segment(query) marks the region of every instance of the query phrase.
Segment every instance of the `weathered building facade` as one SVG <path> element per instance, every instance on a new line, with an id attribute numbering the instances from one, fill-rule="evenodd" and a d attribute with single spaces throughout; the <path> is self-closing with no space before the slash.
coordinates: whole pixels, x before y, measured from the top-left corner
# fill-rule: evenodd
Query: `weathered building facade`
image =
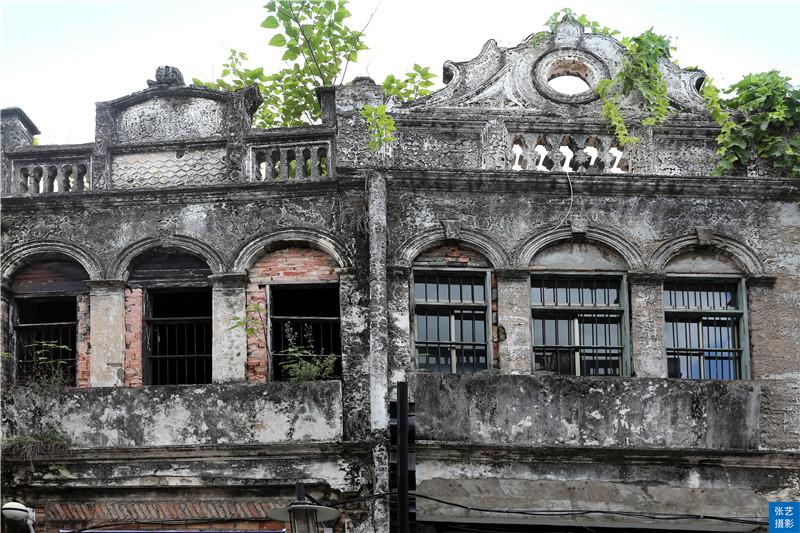
<path id="1" fill-rule="evenodd" d="M 449 503 L 419 498 L 417 516 L 425 531 L 458 531 L 460 527 L 561 531 L 572 527 L 750 531 L 766 520 L 767 502 L 800 500 L 800 218 L 798 182 L 756 165 L 741 176 L 712 178 L 716 131 L 698 93 L 704 74 L 662 63 L 672 113 L 663 127 L 636 127 L 638 144 L 618 147 L 591 86 L 620 70 L 622 47 L 567 20 L 552 34 L 505 50 L 490 40 L 474 60 L 445 64 L 445 89 L 409 104 L 390 103 L 399 139 L 372 154 L 360 108 L 385 101 L 380 87 L 367 78 L 319 91 L 323 123 L 305 128 L 251 129 L 249 119 L 261 101 L 255 87 L 229 94 L 183 84 L 180 73 L 165 67 L 144 91 L 97 105 L 95 142 L 83 145 L 32 146 L 36 127 L 20 109 L 3 109 L 2 336 L 4 350 L 3 433 L 18 445 L 3 457 L 3 494 L 37 508 L 37 527 L 50 531 L 113 522 L 132 528 L 281 528 L 264 517 L 268 509 L 289 503 L 297 480 L 325 504 L 363 498 L 342 508 L 342 531 L 389 531 L 384 493 L 388 488 L 387 406 L 396 382 L 408 380 L 417 411 L 417 492 Z M 336 354 L 332 380 L 287 382 L 286 353 L 302 343 L 321 355 Z M 564 74 L 580 77 L 591 89 L 574 95 L 558 92 L 548 82 Z M 42 360 L 58 359 L 57 373 L 68 385 L 55 387 Z M 640 103 L 631 98 L 622 108 L 635 125 Z M 249 314 L 251 328 L 231 327 L 231 319 Z"/>

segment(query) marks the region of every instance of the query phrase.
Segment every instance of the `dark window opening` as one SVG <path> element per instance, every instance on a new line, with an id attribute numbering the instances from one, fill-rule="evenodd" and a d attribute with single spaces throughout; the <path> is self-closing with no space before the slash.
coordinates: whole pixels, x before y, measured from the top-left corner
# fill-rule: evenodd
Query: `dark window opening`
<path id="1" fill-rule="evenodd" d="M 733 380 L 741 378 L 742 346 L 740 328 L 742 309 L 740 304 L 738 283 L 688 280 L 675 280 L 664 283 L 663 300 L 665 311 L 665 336 L 667 356 L 668 377 L 687 379 Z"/>
<path id="2" fill-rule="evenodd" d="M 284 380 L 289 377 L 286 365 L 298 360 L 322 363 L 323 359 L 331 355 L 336 355 L 332 377 L 340 377 L 342 373 L 341 356 L 342 352 L 340 324 L 339 297 L 339 289 L 337 284 L 319 285 L 276 285 L 270 287 L 271 297 L 271 343 L 275 376 L 276 380 Z"/>
<path id="3" fill-rule="evenodd" d="M 43 299 L 16 299 L 17 320 L 15 327 L 15 334 L 17 369 L 17 378 L 19 382 L 34 381 L 49 381 L 71 386 L 76 385 L 77 351 L 76 335 L 77 329 L 77 302 L 74 296 Z"/>
<path id="4" fill-rule="evenodd" d="M 590 278 L 535 278 L 531 279 L 531 304 L 532 314 L 534 369 L 564 375 L 621 376 L 625 341 L 623 333 L 624 307 L 621 302 L 621 278 L 602 279 Z"/>
<path id="5" fill-rule="evenodd" d="M 486 273 L 414 272 L 415 317 L 416 331 L 415 345 L 418 370 L 445 373 L 474 373 L 489 368 Z"/>
<path id="6" fill-rule="evenodd" d="M 147 365 L 148 383 L 154 385 L 175 385 L 212 383 L 212 347 L 211 290 L 206 288 L 158 292 L 152 291 L 148 292 L 149 302 L 146 321 L 147 339 Z"/>

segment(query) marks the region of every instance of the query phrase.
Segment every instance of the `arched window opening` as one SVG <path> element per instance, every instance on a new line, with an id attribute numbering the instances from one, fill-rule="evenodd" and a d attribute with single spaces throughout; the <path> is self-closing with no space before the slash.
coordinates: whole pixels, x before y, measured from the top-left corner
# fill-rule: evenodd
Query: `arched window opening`
<path id="1" fill-rule="evenodd" d="M 734 380 L 748 375 L 749 358 L 745 314 L 745 285 L 739 269 L 731 259 L 710 249 L 700 249 L 675 257 L 666 266 L 667 276 L 664 283 L 663 292 L 664 319 L 668 377 L 683 379 Z"/>
<path id="2" fill-rule="evenodd" d="M 262 317 L 250 316 L 256 320 L 257 330 L 248 337 L 248 380 L 262 382 L 270 378 L 281 381 L 320 379 L 334 379 L 342 376 L 342 353 L 339 286 L 336 261 L 325 252 L 310 247 L 305 243 L 292 242 L 272 246 L 248 271 L 247 301 L 251 314 L 257 308 Z"/>
<path id="3" fill-rule="evenodd" d="M 531 260 L 533 271 L 530 282 L 530 299 L 533 336 L 534 370 L 565 375 L 600 376 L 620 376 L 629 374 L 630 363 L 628 326 L 626 264 L 623 258 L 613 250 L 599 244 L 579 242 L 563 242 L 551 246 L 540 252 Z"/>
<path id="4" fill-rule="evenodd" d="M 12 312 L 13 336 L 12 341 L 16 364 L 16 377 L 18 382 L 42 381 L 72 386 L 77 385 L 78 361 L 81 354 L 86 351 L 85 340 L 79 334 L 79 323 L 88 327 L 88 289 L 86 283 L 89 277 L 84 268 L 75 262 L 55 259 L 42 261 L 25 266 L 13 276 L 10 289 L 14 296 Z"/>
<path id="5" fill-rule="evenodd" d="M 163 385 L 203 384 L 212 382 L 212 296 L 208 276 L 212 273 L 205 261 L 193 255 L 178 250 L 156 249 L 138 258 L 131 264 L 126 299 L 126 341 L 131 357 L 135 362 L 137 353 L 141 353 L 141 368 L 135 368 L 141 375 L 145 384 Z M 143 332 L 139 341 L 134 333 L 139 331 Z"/>
<path id="6" fill-rule="evenodd" d="M 492 290 L 495 283 L 489 262 L 480 254 L 462 245 L 454 243 L 436 247 L 420 254 L 414 262 L 413 280 L 415 347 L 417 368 L 422 371 L 446 373 L 473 373 L 490 368 L 494 349 L 492 339 L 496 338 L 496 326 L 492 310 L 496 308 L 496 291 Z"/>

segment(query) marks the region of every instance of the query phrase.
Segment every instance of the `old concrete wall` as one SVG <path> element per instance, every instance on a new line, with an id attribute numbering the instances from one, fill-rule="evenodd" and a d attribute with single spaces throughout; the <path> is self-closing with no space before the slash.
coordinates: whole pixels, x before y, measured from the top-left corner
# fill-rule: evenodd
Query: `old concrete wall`
<path id="1" fill-rule="evenodd" d="M 213 445 L 232 444 L 264 444 L 294 442 L 336 442 L 342 439 L 342 395 L 340 382 L 331 381 L 300 384 L 276 383 L 261 385 L 243 385 L 166 386 L 141 388 L 113 388 L 67 389 L 45 397 L 24 387 L 7 391 L 3 408 L 3 432 L 6 437 L 35 434 L 37 428 L 52 428 L 67 441 L 69 450 L 138 447 Z"/>
<path id="2" fill-rule="evenodd" d="M 550 446 L 652 448 L 737 449 L 757 449 L 759 445 L 760 386 L 756 383 L 712 383 L 682 380 L 587 378 L 542 375 L 526 376 L 451 376 L 418 374 L 413 377 L 411 389 L 417 406 L 417 435 L 420 440 L 450 441 L 542 447 Z"/>
<path id="3" fill-rule="evenodd" d="M 447 520 L 491 524 L 528 524 L 579 525 L 583 527 L 649 527 L 668 530 L 753 531 L 754 525 L 735 525 L 702 517 L 720 516 L 720 510 L 727 511 L 724 516 L 766 520 L 769 501 L 795 501 L 800 495 L 797 477 L 800 472 L 794 458 L 756 454 L 736 454 L 684 450 L 657 452 L 605 449 L 593 451 L 586 448 L 537 449 L 535 453 L 519 447 L 461 446 L 450 444 L 446 446 L 421 446 L 417 454 L 417 490 L 422 494 L 439 495 L 445 500 L 483 509 L 528 509 L 561 510 L 576 509 L 640 514 L 631 516 L 592 514 L 573 516 L 519 515 L 470 511 L 424 499 L 417 499 L 418 520 Z M 664 516 L 657 519 L 646 517 L 658 513 L 697 515 L 693 518 L 671 521 Z"/>

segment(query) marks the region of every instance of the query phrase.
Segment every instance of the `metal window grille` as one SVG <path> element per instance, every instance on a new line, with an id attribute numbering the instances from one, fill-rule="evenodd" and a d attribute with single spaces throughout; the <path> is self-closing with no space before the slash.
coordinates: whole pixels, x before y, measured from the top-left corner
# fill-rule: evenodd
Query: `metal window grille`
<path id="1" fill-rule="evenodd" d="M 289 311 L 295 314 L 272 314 L 270 318 L 272 356 L 276 380 L 285 379 L 284 364 L 299 356 L 292 354 L 293 349 L 302 351 L 301 359 L 308 360 L 335 355 L 334 376 L 341 377 L 342 371 L 341 321 L 339 315 L 338 292 L 329 284 L 297 286 L 293 287 L 272 286 L 272 310 L 278 313 Z M 312 313 L 321 314 L 328 314 L 336 316 L 313 316 Z"/>
<path id="2" fill-rule="evenodd" d="M 76 385 L 77 355 L 76 335 L 77 331 L 77 304 L 74 296 L 53 299 L 41 300 L 26 300 L 18 301 L 17 323 L 15 327 L 15 337 L 17 372 L 17 381 L 24 382 L 34 380 L 58 380 L 69 386 Z"/>
<path id="3" fill-rule="evenodd" d="M 306 359 L 326 357 L 332 354 L 337 356 L 337 360 L 334 366 L 334 376 L 341 376 L 341 331 L 339 318 L 325 317 L 271 316 L 273 359 L 275 366 L 276 380 L 284 379 L 283 364 L 290 360 L 289 349 L 298 348 L 309 353 L 300 357 Z"/>
<path id="4" fill-rule="evenodd" d="M 489 364 L 486 273 L 459 273 L 441 272 L 422 273 L 414 272 L 414 283 L 416 330 L 415 348 L 418 368 L 425 371 L 447 373 L 473 373 L 488 368 Z"/>
<path id="5" fill-rule="evenodd" d="M 175 312 L 163 312 L 162 308 L 175 302 L 166 302 L 167 298 L 177 300 L 186 294 L 176 291 L 164 294 L 160 294 L 161 300 L 152 301 L 147 320 L 147 337 L 149 349 L 147 354 L 148 382 L 153 385 L 175 385 L 212 383 L 212 323 L 211 316 L 165 316 Z M 208 309 L 210 310 L 211 291 L 193 291 L 192 293 L 208 299 Z M 207 312 L 199 306 L 195 308 L 185 308 L 180 311 L 187 313 L 193 311 L 205 314 Z"/>
<path id="6" fill-rule="evenodd" d="M 664 283 L 663 300 L 665 311 L 665 332 L 668 372 L 669 378 L 724 380 L 740 379 L 742 358 L 741 320 L 743 312 L 739 295 L 739 283 L 729 281 L 683 280 L 672 280 Z"/>
<path id="7" fill-rule="evenodd" d="M 530 294 L 533 334 L 534 370 L 566 375 L 621 376 L 625 341 L 623 330 L 625 313 L 622 301 L 621 278 L 615 277 L 606 279 L 573 277 L 547 278 L 532 277 Z"/>

